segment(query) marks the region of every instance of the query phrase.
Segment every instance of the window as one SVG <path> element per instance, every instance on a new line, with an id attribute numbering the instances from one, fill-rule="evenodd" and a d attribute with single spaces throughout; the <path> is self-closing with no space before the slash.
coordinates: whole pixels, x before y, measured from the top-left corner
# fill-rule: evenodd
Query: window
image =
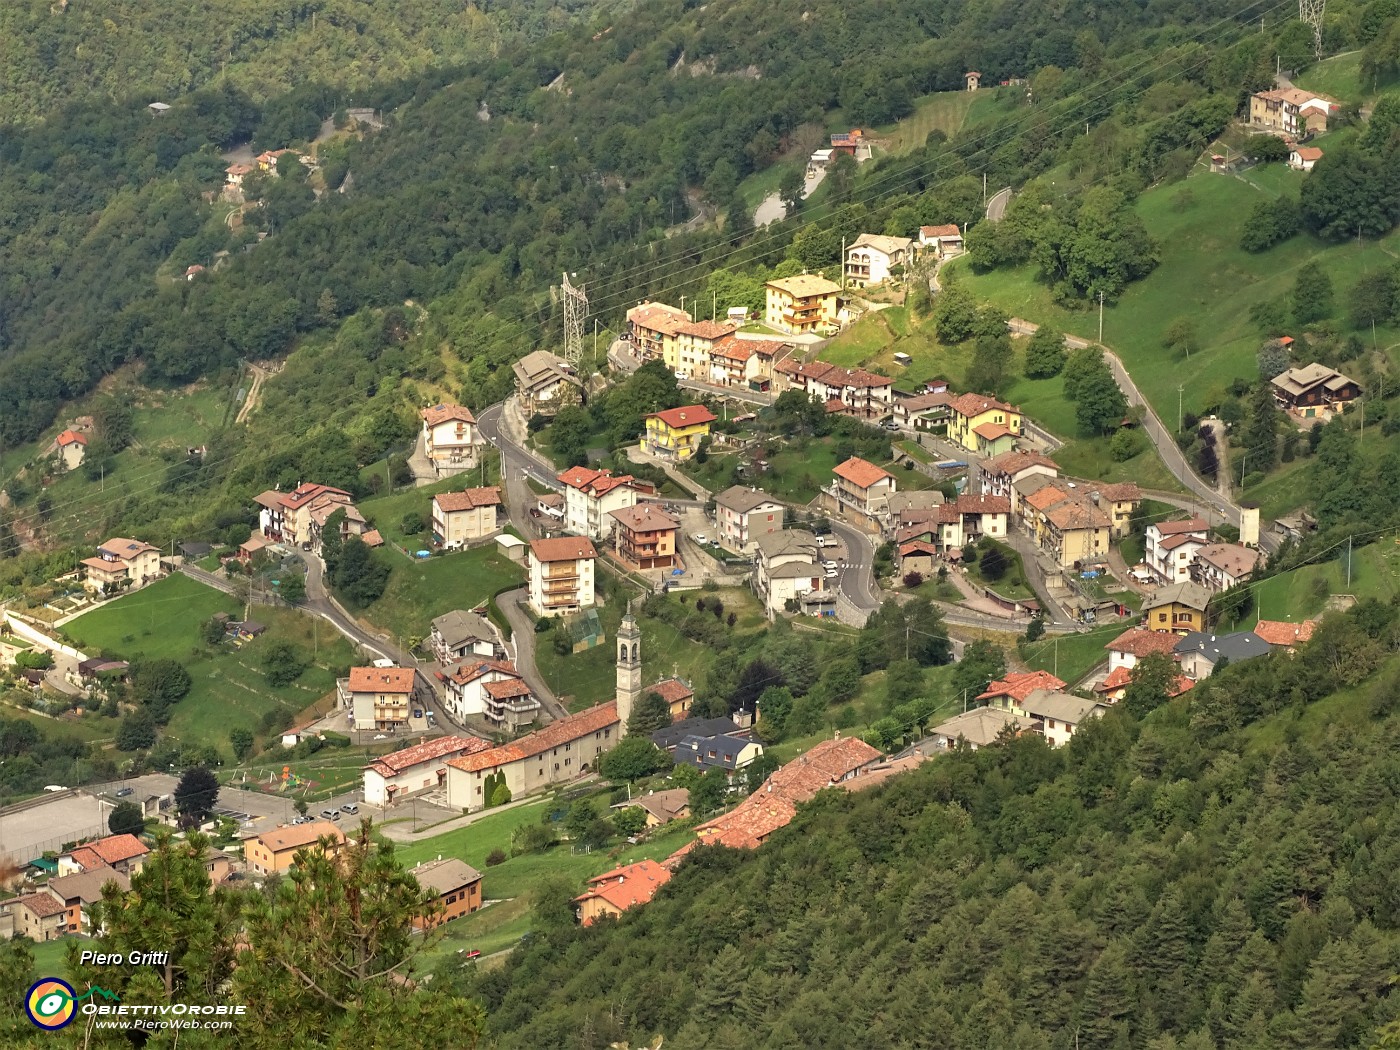
<path id="1" fill-rule="evenodd" d="M 1159 613 L 1157 618 L 1159 623 L 1163 623 L 1167 622 L 1167 613 Z"/>

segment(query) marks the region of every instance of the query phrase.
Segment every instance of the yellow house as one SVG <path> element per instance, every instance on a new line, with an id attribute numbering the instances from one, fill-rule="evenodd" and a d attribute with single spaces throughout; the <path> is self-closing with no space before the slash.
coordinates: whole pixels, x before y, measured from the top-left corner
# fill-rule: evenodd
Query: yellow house
<path id="1" fill-rule="evenodd" d="M 977 454 L 982 446 L 988 444 L 988 435 L 1014 438 L 1021 434 L 1022 417 L 1019 408 L 1004 404 L 991 397 L 969 393 L 954 398 L 949 405 L 948 439 Z"/>
<path id="2" fill-rule="evenodd" d="M 771 327 L 785 332 L 804 333 L 838 326 L 838 298 L 840 286 L 818 275 L 804 274 L 766 282 L 766 304 L 765 321 Z"/>
<path id="3" fill-rule="evenodd" d="M 709 434 L 711 423 L 718 418 L 702 405 L 691 405 L 669 409 L 646 416 L 643 449 L 656 455 L 677 460 L 685 460 L 694 455 L 702 439 Z"/>
<path id="4" fill-rule="evenodd" d="M 1161 588 L 1145 598 L 1143 604 L 1143 626 L 1154 631 L 1182 633 L 1205 631 L 1207 622 L 1207 609 L 1211 593 L 1198 584 L 1188 582 L 1175 584 Z"/>

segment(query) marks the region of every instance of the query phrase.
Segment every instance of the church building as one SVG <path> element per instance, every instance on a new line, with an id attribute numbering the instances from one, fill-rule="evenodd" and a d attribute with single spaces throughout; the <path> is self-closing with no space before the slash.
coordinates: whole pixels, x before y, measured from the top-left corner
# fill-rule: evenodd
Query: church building
<path id="1" fill-rule="evenodd" d="M 616 745 L 624 737 L 629 716 L 642 695 L 641 632 L 630 609 L 617 632 L 616 693 L 614 700 L 566 717 L 510 743 L 446 761 L 448 806 L 471 812 L 487 807 L 498 784 L 505 783 L 514 800 L 595 771 L 598 757 Z"/>

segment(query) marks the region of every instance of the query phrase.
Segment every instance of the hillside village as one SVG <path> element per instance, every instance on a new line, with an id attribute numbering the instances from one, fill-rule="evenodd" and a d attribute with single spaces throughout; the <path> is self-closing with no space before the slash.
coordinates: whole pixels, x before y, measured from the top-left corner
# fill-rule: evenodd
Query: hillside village
<path id="1" fill-rule="evenodd" d="M 1177 419 L 1167 419 L 1161 375 L 1149 378 L 1102 333 L 1096 340 L 1051 328 L 1054 316 L 1012 316 L 993 286 L 1006 267 L 982 264 L 996 225 L 1023 222 L 1010 190 L 996 217 L 873 229 L 842 240 L 839 264 L 817 273 L 785 265 L 761 281 L 762 307 L 629 296 L 590 357 L 580 344 L 533 348 L 509 361 L 510 392 L 487 405 L 433 383 L 405 384 L 415 400 L 411 437 L 346 476 L 282 477 L 193 538 L 89 535 L 86 549 L 0 606 L 0 676 L 7 720 L 78 731 L 103 755 L 43 765 L 61 783 L 13 782 L 0 813 L 0 934 L 48 948 L 103 936 L 103 886 L 129 891 L 161 835 L 206 832 L 208 889 L 275 886 L 289 871 L 381 839 L 393 841 L 433 906 L 413 923 L 440 974 L 529 940 L 528 902 L 551 871 L 570 886 L 568 905 L 580 927 L 603 926 L 649 904 L 710 846 L 759 851 L 822 793 L 863 794 L 930 763 L 1032 739 L 1056 750 L 1117 710 L 1142 718 L 1237 665 L 1304 657 L 1329 618 L 1378 599 L 1353 593 L 1352 537 L 1346 539 L 1345 594 L 1292 584 L 1338 552 L 1296 554 L 1317 532 L 1319 507 L 1278 497 L 1295 457 L 1324 456 L 1383 401 L 1384 368 L 1337 354 L 1337 333 L 1290 321 L 1261 341 L 1259 373 L 1196 417 L 1174 375 Z M 1346 102 L 1283 83 L 1251 94 L 1231 132 L 1281 143 L 1288 178 L 1314 179 Z M 73 482 L 107 440 L 91 417 L 70 414 L 42 441 L 28 481 Z M 243 189 L 317 168 L 313 156 L 286 147 L 226 166 L 225 203 L 252 211 Z M 843 157 L 870 162 L 877 148 L 856 128 L 801 157 L 807 179 L 820 181 Z M 1259 163 L 1209 146 L 1199 179 L 1241 179 Z M 962 334 L 913 347 L 911 331 L 946 329 L 957 301 L 968 303 Z M 216 801 L 190 802 L 189 771 L 217 771 Z M 996 354 L 1024 371 L 978 368 Z M 184 281 L 216 279 L 196 263 Z M 1033 351 L 1055 366 L 1032 375 Z M 193 468 L 210 452 L 186 445 Z"/>

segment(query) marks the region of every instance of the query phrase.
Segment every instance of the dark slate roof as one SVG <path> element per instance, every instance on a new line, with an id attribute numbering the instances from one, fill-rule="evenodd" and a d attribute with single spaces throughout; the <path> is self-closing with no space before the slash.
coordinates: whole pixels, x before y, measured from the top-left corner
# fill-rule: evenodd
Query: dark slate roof
<path id="1" fill-rule="evenodd" d="M 1240 632 L 1219 635 L 1200 632 L 1192 632 L 1183 637 L 1174 648 L 1177 654 L 1199 653 L 1214 666 L 1223 657 L 1233 663 L 1266 655 L 1270 650 L 1269 644 L 1252 632 Z"/>
<path id="2" fill-rule="evenodd" d="M 664 750 L 671 750 L 675 747 L 688 736 L 707 737 L 738 734 L 742 732 L 732 720 L 725 718 L 709 718 L 693 717 L 674 722 L 668 726 L 653 732 L 651 739 L 654 744 Z"/>
<path id="3" fill-rule="evenodd" d="M 676 746 L 673 756 L 676 764 L 694 766 L 702 770 L 717 767 L 732 771 L 736 769 L 740 753 L 750 744 L 750 740 L 728 735 L 708 736 L 688 735 Z"/>
<path id="4" fill-rule="evenodd" d="M 186 556 L 192 558 L 202 558 L 213 552 L 213 545 L 208 543 L 195 541 L 196 542 L 186 542 L 179 545 L 181 552 Z"/>

